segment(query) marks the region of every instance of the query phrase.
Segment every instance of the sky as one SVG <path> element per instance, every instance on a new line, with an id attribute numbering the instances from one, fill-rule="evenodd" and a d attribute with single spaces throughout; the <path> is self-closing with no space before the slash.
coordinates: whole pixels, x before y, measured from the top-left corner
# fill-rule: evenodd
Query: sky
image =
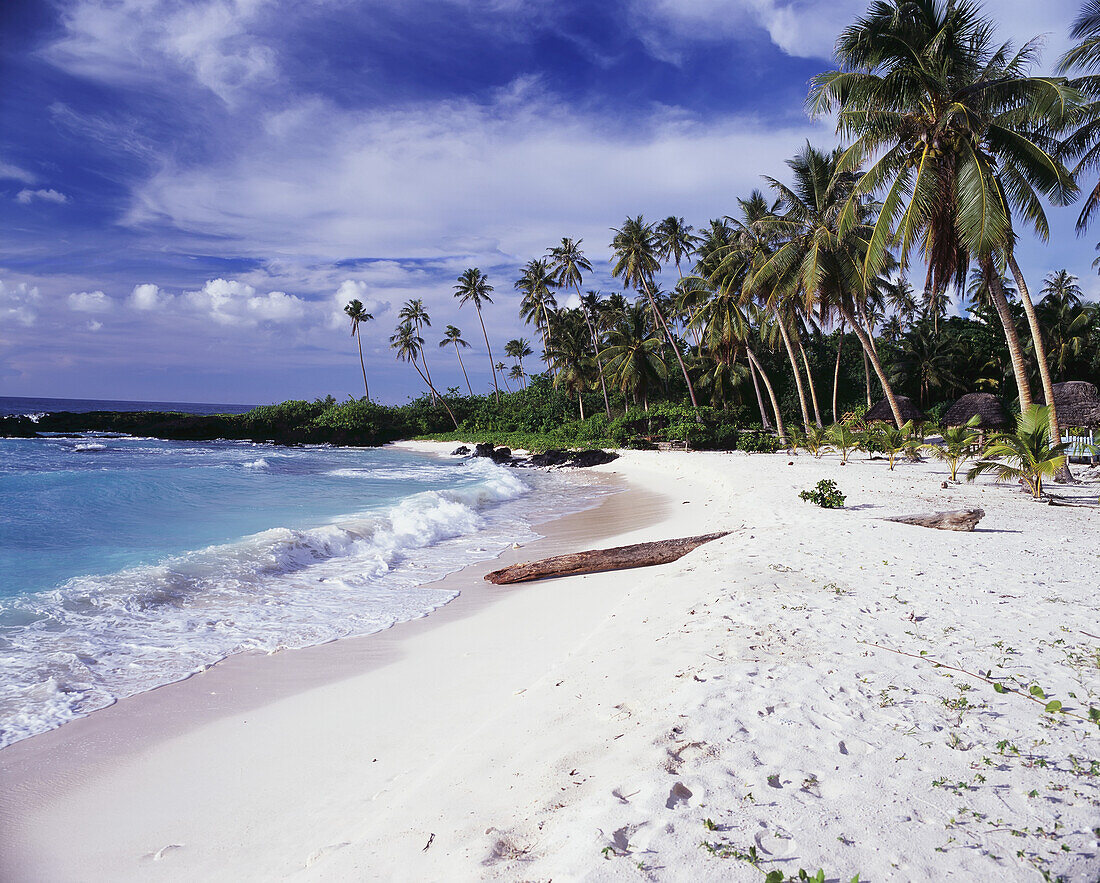
<path id="1" fill-rule="evenodd" d="M 457 325 L 472 346 L 462 354 L 476 392 L 491 386 L 489 364 L 473 306 L 458 307 L 452 287 L 465 267 L 480 267 L 495 289 L 483 317 L 497 361 L 508 338 L 538 336 L 518 318 L 518 269 L 566 236 L 580 240 L 595 269 L 584 288 L 622 290 L 608 268 L 610 230 L 631 214 L 655 220 L 675 213 L 697 227 L 736 210 L 736 198 L 764 185 L 760 176 L 786 177 L 784 162 L 806 142 L 834 146 L 833 126 L 808 118 L 803 107 L 809 78 L 827 68 L 835 35 L 867 7 L 865 0 L 127 0 L 2 0 L 0 18 L 0 395 L 253 403 L 362 394 L 358 355 L 342 305 L 357 296 L 376 317 L 361 332 L 372 397 L 397 404 L 421 392 L 416 372 L 394 360 L 388 341 L 403 302 L 422 297 L 433 324 L 425 333 L 428 364 L 439 387 L 463 385 L 454 351 L 436 347 L 447 324 Z M 1052 209 L 1052 242 L 1021 241 L 1020 261 L 1035 291 L 1046 273 L 1066 266 L 1095 298 L 1100 284 L 1091 267 L 1095 237 L 1074 235 L 1075 208 Z M 1046 35 L 1045 65 L 1063 52 L 1079 0 L 986 0 L 1006 41 Z"/>

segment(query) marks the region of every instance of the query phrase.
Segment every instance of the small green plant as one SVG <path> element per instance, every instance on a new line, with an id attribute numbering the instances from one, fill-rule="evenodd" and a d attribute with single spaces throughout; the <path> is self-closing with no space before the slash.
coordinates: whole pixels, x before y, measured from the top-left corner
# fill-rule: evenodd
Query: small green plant
<path id="1" fill-rule="evenodd" d="M 850 452 L 858 447 L 859 439 L 856 433 L 845 422 L 832 426 L 827 432 L 827 440 L 841 455 L 841 464 L 846 464 Z"/>
<path id="2" fill-rule="evenodd" d="M 1052 444 L 1049 434 L 1049 408 L 1044 406 L 1033 406 L 1018 417 L 1015 432 L 999 434 L 983 452 L 983 459 L 977 462 L 967 473 L 967 480 L 972 481 L 985 471 L 993 472 L 998 482 L 1022 480 L 1035 499 L 1042 497 L 1043 479 L 1051 477 L 1065 464 L 1065 452 L 1069 446 L 1063 443 Z"/>
<path id="3" fill-rule="evenodd" d="M 821 479 L 813 490 L 803 490 L 799 495 L 802 500 L 814 503 L 822 508 L 835 509 L 844 507 L 846 496 L 840 491 L 835 482 L 829 479 Z"/>
<path id="4" fill-rule="evenodd" d="M 950 470 L 950 481 L 957 481 L 957 474 L 961 465 L 974 456 L 978 449 L 980 434 L 978 430 L 981 418 L 975 414 L 966 425 L 959 427 L 952 427 L 944 429 L 941 434 L 943 441 L 942 445 L 934 444 L 926 444 L 921 447 L 938 459 L 946 463 Z"/>
<path id="5" fill-rule="evenodd" d="M 829 448 L 827 430 L 821 427 L 813 426 L 808 429 L 802 444 L 804 448 L 816 458 L 820 458 Z"/>

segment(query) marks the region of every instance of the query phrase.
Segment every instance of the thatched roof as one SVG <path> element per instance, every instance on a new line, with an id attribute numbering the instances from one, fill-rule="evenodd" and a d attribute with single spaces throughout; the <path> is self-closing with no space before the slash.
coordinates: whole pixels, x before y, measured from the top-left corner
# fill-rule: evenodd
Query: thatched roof
<path id="1" fill-rule="evenodd" d="M 1093 428 L 1100 427 L 1100 396 L 1095 385 L 1082 381 L 1067 381 L 1053 385 L 1055 403 L 1057 408 L 1059 424 L 1064 427 L 1082 427 Z M 1036 401 L 1045 405 L 1045 398 L 1041 390 L 1037 390 Z"/>
<path id="2" fill-rule="evenodd" d="M 1009 417 L 1000 401 L 992 393 L 968 393 L 953 404 L 943 417 L 943 424 L 950 427 L 965 426 L 975 415 L 980 418 L 979 427 L 983 429 L 1001 429 L 1009 426 Z"/>
<path id="3" fill-rule="evenodd" d="M 927 418 L 924 414 L 908 397 L 901 395 L 895 395 L 904 422 L 911 420 L 917 423 L 925 422 Z M 894 419 L 892 411 L 888 400 L 884 398 L 871 408 L 864 417 L 868 421 L 881 421 L 892 423 Z"/>

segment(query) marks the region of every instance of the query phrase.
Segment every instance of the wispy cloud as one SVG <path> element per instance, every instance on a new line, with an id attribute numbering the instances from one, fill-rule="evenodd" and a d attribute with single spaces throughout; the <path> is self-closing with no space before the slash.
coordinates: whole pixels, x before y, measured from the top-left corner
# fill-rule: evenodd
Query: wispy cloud
<path id="1" fill-rule="evenodd" d="M 23 189 L 18 192 L 15 198 L 18 203 L 23 204 L 29 204 L 36 200 L 58 204 L 66 204 L 69 200 L 65 194 L 53 189 Z"/>
<path id="2" fill-rule="evenodd" d="M 26 184 L 34 184 L 37 180 L 36 176 L 32 173 L 15 165 L 0 160 L 0 180 L 6 179 L 19 181 Z"/>
<path id="3" fill-rule="evenodd" d="M 110 311 L 114 305 L 112 300 L 101 290 L 94 291 L 83 291 L 70 294 L 67 299 L 70 308 L 78 312 L 99 313 Z"/>

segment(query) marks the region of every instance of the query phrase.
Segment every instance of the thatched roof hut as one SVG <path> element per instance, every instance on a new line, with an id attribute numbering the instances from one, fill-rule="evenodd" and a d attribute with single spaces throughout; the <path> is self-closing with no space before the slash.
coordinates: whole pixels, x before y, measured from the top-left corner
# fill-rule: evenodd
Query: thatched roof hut
<path id="1" fill-rule="evenodd" d="M 999 399 L 990 393 L 968 393 L 953 404 L 943 417 L 944 425 L 950 427 L 965 426 L 975 415 L 980 418 L 978 425 L 981 429 L 1003 429 L 1009 425 L 1009 418 Z"/>
<path id="2" fill-rule="evenodd" d="M 1057 409 L 1059 423 L 1064 427 L 1083 427 L 1093 429 L 1100 427 L 1100 394 L 1094 384 L 1082 381 L 1067 381 L 1053 385 L 1054 398 Z M 1035 399 L 1041 404 L 1045 404 L 1045 397 L 1040 389 Z"/>
<path id="3" fill-rule="evenodd" d="M 912 420 L 915 424 L 927 421 L 926 415 L 907 397 L 903 395 L 896 395 L 895 397 L 904 422 Z M 884 398 L 872 407 L 865 416 L 867 422 L 878 421 L 893 423 L 894 419 L 889 401 Z"/>

